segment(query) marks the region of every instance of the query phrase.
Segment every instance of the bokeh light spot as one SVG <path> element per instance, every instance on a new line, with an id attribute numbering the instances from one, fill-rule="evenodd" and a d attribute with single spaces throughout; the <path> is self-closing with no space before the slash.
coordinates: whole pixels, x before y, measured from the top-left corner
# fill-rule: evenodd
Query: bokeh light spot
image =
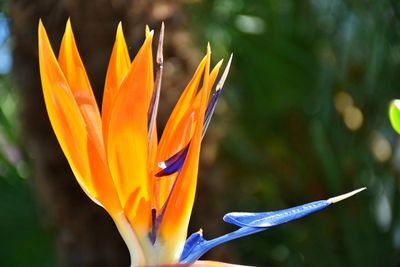
<path id="1" fill-rule="evenodd" d="M 392 150 L 391 146 L 389 142 L 381 133 L 377 132 L 376 131 L 373 135 L 371 143 L 371 147 L 372 153 L 374 157 L 377 161 L 382 162 L 386 161 L 390 158 L 392 154 Z"/>
<path id="2" fill-rule="evenodd" d="M 346 108 L 353 106 L 353 100 L 350 94 L 344 91 L 338 91 L 334 97 L 334 103 L 336 110 L 340 113 L 345 113 L 343 112 L 347 109 Z"/>
<path id="3" fill-rule="evenodd" d="M 343 114 L 344 123 L 349 129 L 354 131 L 359 129 L 362 126 L 363 122 L 363 115 L 361 111 L 361 110 L 356 107 L 352 106 L 350 106 L 346 108 Z"/>

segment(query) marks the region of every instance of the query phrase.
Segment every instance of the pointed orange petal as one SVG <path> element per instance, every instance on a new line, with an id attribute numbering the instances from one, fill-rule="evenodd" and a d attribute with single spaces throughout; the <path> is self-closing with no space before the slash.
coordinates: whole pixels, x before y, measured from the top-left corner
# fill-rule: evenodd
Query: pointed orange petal
<path id="1" fill-rule="evenodd" d="M 169 139 L 164 139 L 165 143 L 164 142 L 165 146 L 162 152 L 165 154 L 159 154 L 161 162 L 169 158 L 176 153 L 183 149 L 189 142 L 192 138 L 196 125 L 196 121 L 194 120 L 195 110 L 199 107 L 201 98 L 201 94 L 202 88 L 200 91 L 192 102 L 184 115 L 181 120 L 177 122 L 176 129 L 172 134 L 166 135 Z M 162 207 L 166 200 L 169 194 L 176 177 L 176 173 L 166 177 L 157 178 L 156 181 L 157 184 L 156 187 L 159 193 L 158 203 L 157 207 Z M 207 91 L 211 89 L 218 75 L 218 73 L 222 64 L 222 59 L 213 69 L 209 77 L 209 82 Z M 159 168 L 157 167 L 155 172 L 158 172 Z M 180 112 L 184 114 L 184 111 Z"/>
<path id="2" fill-rule="evenodd" d="M 83 118 L 73 96 L 70 88 L 64 75 L 58 64 L 50 44 L 47 34 L 41 21 L 40 20 L 38 33 L 39 47 L 39 60 L 42 85 L 45 102 L 49 118 L 60 145 L 79 183 L 87 194 L 92 198 L 97 198 L 92 181 L 88 159 L 87 144 L 87 132 Z"/>
<path id="3" fill-rule="evenodd" d="M 135 58 L 128 73 L 122 83 L 113 103 L 109 125 L 107 147 L 108 159 L 111 172 L 122 204 L 125 205 L 132 194 L 138 190 L 132 204 L 130 210 L 125 210 L 129 220 L 134 219 L 133 225 L 135 229 L 138 227 L 149 227 L 151 208 L 142 208 L 146 206 L 139 203 L 149 201 L 149 181 L 147 173 L 148 151 L 147 117 L 150 99 L 154 84 L 153 73 L 152 44 L 153 34 L 151 33 L 146 39 L 142 47 Z"/>
<path id="4" fill-rule="evenodd" d="M 189 148 L 187 157 L 169 199 L 161 225 L 160 230 L 161 237 L 168 250 L 175 253 L 171 253 L 171 257 L 176 257 L 176 253 L 181 249 L 185 241 L 186 235 L 186 231 L 182 229 L 187 229 L 194 200 L 195 192 L 197 181 L 198 166 L 200 151 L 200 146 L 202 135 L 203 124 L 205 112 L 207 106 L 210 90 L 201 90 L 201 104 L 196 110 L 195 116 L 196 126 Z M 210 51 L 208 47 L 207 52 L 207 59 L 203 83 L 203 88 L 209 88 L 210 55 Z M 175 258 L 170 258 L 172 262 L 176 260 Z"/>
<path id="5" fill-rule="evenodd" d="M 176 128 L 180 123 L 182 119 L 185 115 L 193 100 L 200 84 L 201 78 L 203 74 L 206 63 L 206 56 L 200 63 L 192 79 L 187 86 L 183 92 L 170 116 L 166 125 L 163 133 L 158 147 L 157 158 L 157 163 L 166 160 L 166 156 L 170 156 L 167 151 L 168 145 L 173 139 L 173 135 L 175 132 Z M 171 153 L 176 153 L 177 151 Z M 154 167 L 158 168 L 157 166 Z"/>
<path id="6" fill-rule="evenodd" d="M 82 115 L 87 131 L 87 144 L 88 158 L 90 166 L 93 186 L 97 193 L 97 198 L 108 211 L 112 214 L 121 210 L 121 206 L 109 171 L 105 153 L 103 138 L 102 133 L 101 119 L 98 107 L 88 78 L 77 48 L 73 34 L 72 28 L 69 20 L 68 20 L 59 53 L 59 64 L 67 80 L 73 95 Z"/>
<path id="7" fill-rule="evenodd" d="M 161 138 L 157 155 L 157 164 L 160 162 L 165 160 L 182 149 L 188 142 L 191 138 L 193 134 L 183 134 L 187 128 L 185 121 L 188 118 L 190 113 L 199 105 L 201 96 L 200 92 L 196 94 L 202 74 L 201 70 L 204 68 L 204 58 L 196 71 L 194 76 L 177 103 L 168 121 Z M 222 59 L 214 68 L 211 73 L 209 79 L 209 87 L 212 87 L 218 75 L 219 70 L 222 64 Z M 181 136 L 186 136 L 186 138 L 176 138 Z"/>
<path id="8" fill-rule="evenodd" d="M 101 119 L 97 104 L 88 78 L 83 64 L 77 49 L 71 26 L 70 20 L 68 20 L 60 49 L 58 62 L 67 80 L 73 94 L 76 102 L 81 111 L 81 113 L 88 129 L 89 138 L 92 138 L 96 146 L 99 146 L 99 151 L 104 150 L 104 146 L 101 127 Z"/>
<path id="9" fill-rule="evenodd" d="M 155 124 L 154 123 L 153 128 L 153 129 L 150 134 L 151 134 L 152 138 L 150 138 L 148 152 L 148 156 L 147 171 L 149 179 L 148 184 L 149 182 L 149 192 L 150 200 L 152 208 L 154 207 L 158 208 L 157 199 L 157 193 L 154 192 L 157 190 L 156 185 L 156 181 L 155 183 L 156 178 L 153 171 L 156 160 L 158 143 L 157 128 Z"/>
<path id="10" fill-rule="evenodd" d="M 103 128 L 104 140 L 107 140 L 108 128 L 111 111 L 112 104 L 117 93 L 119 89 L 121 83 L 123 79 L 127 73 L 131 64 L 129 55 L 127 47 L 122 28 L 122 24 L 119 22 L 117 30 L 116 37 L 107 72 L 104 90 L 102 108 L 102 114 Z"/>
<path id="11" fill-rule="evenodd" d="M 185 117 L 181 121 L 181 122 L 177 127 L 177 133 L 176 138 L 170 141 L 174 141 L 175 146 L 176 150 L 171 148 L 168 152 L 172 152 L 168 156 L 164 156 L 163 159 L 168 159 L 168 158 L 182 149 L 186 146 L 193 135 L 194 130 L 196 125 L 194 121 L 195 117 L 195 113 L 196 112 L 192 111 L 187 113 Z M 156 203 L 156 207 L 159 211 L 163 207 L 170 194 L 172 187 L 177 176 L 177 172 L 167 176 L 160 177 L 156 177 L 155 181 L 156 185 L 157 196 Z M 155 173 L 159 170 L 158 166 Z"/>
<path id="12" fill-rule="evenodd" d="M 66 26 L 65 32 L 62 41 L 59 53 L 58 61 L 61 68 L 70 86 L 73 93 L 81 93 L 82 91 L 90 96 L 93 96 L 93 92 L 83 64 L 76 46 L 75 40 L 72 29 L 71 25 L 70 20 L 68 20 Z"/>
<path id="13" fill-rule="evenodd" d="M 215 82 L 223 62 L 223 60 L 220 60 L 216 65 L 211 72 L 209 76 L 209 80 L 208 87 L 210 87 L 206 90 L 211 90 Z M 200 105 L 202 94 L 201 96 L 201 91 L 196 95 L 196 97 L 194 101 L 193 100 L 192 107 L 193 109 L 199 106 Z M 204 86 L 203 88 L 201 90 L 203 90 Z"/>
<path id="14" fill-rule="evenodd" d="M 207 56 L 205 56 L 198 66 L 193 77 L 184 90 L 169 118 L 158 146 L 155 165 L 153 165 L 154 173 L 157 173 L 159 169 L 158 163 L 165 160 L 173 154 L 178 152 L 180 147 L 176 147 L 175 152 L 171 149 L 169 143 L 182 140 L 181 147 L 187 144 L 180 138 L 175 138 L 174 133 L 179 129 L 181 136 L 187 134 L 192 137 L 192 133 L 186 131 L 192 131 L 191 129 L 193 120 L 193 116 L 188 112 L 188 108 L 193 100 L 199 87 L 206 63 Z M 167 177 L 155 178 L 155 207 L 159 210 L 165 202 L 170 192 L 172 185 L 176 178 L 176 174 L 173 174 Z M 182 118 L 186 116 L 186 119 Z"/>
<path id="15" fill-rule="evenodd" d="M 145 34 L 146 38 L 149 36 L 151 31 L 150 30 L 149 26 L 147 24 L 145 27 Z"/>

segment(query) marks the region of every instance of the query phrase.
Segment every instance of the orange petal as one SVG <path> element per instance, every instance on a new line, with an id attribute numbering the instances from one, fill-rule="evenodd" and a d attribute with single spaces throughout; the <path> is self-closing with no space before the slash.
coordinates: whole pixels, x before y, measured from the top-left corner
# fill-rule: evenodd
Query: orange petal
<path id="1" fill-rule="evenodd" d="M 189 142 L 192 138 L 196 125 L 196 121 L 194 120 L 195 110 L 199 107 L 201 98 L 201 89 L 186 111 L 186 113 L 178 123 L 175 130 L 172 134 L 167 135 L 168 140 L 164 139 L 166 147 L 165 146 L 163 150 L 164 154 L 162 156 L 160 153 L 160 161 L 163 161 L 169 158 L 176 153 L 183 149 Z M 162 207 L 166 200 L 169 194 L 176 177 L 176 174 L 172 174 L 167 177 L 156 178 L 156 187 L 159 193 L 158 204 L 157 208 Z M 208 90 L 212 90 L 211 89 L 218 75 L 218 73 L 222 64 L 222 59 L 213 69 L 210 75 L 209 79 Z M 157 168 L 155 172 L 159 171 L 157 166 Z M 183 111 L 179 113 L 183 113 Z"/>
<path id="2" fill-rule="evenodd" d="M 99 110 L 87 75 L 76 45 L 70 21 L 68 19 L 59 54 L 59 64 L 67 80 L 83 118 L 87 129 L 87 146 L 90 168 L 94 187 L 98 195 L 98 199 L 109 212 L 112 214 L 122 209 L 118 197 L 114 188 L 113 182 L 109 171 L 105 153 L 102 131 L 102 125 Z"/>
<path id="3" fill-rule="evenodd" d="M 188 109 L 194 98 L 199 87 L 206 63 L 207 57 L 205 56 L 198 66 L 193 77 L 184 90 L 169 118 L 164 130 L 158 147 L 155 165 L 154 168 L 154 173 L 157 173 L 159 169 L 158 163 L 167 159 L 175 153 L 176 153 L 186 144 L 182 138 L 177 138 L 173 135 L 177 130 L 181 133 L 180 136 L 184 135 L 189 130 L 191 131 L 193 116 L 189 114 Z M 161 208 L 170 193 L 172 185 L 176 177 L 176 173 L 169 176 L 155 179 L 155 202 L 157 210 Z M 180 148 L 178 145 L 172 146 L 170 142 L 180 142 Z M 192 136 L 192 133 L 187 133 L 191 136 Z M 175 150 L 171 149 L 173 146 Z M 186 116 L 186 119 L 182 118 Z"/>
<path id="4" fill-rule="evenodd" d="M 181 122 L 177 127 L 177 132 L 179 133 L 175 139 L 172 139 L 176 142 L 180 142 L 175 145 L 176 150 L 171 150 L 167 152 L 175 151 L 167 156 L 163 157 L 164 159 L 168 158 L 179 151 L 179 148 L 183 149 L 188 143 L 193 134 L 196 125 L 194 122 L 195 112 L 193 111 L 187 113 L 185 117 L 181 121 Z M 163 206 L 167 199 L 170 194 L 172 187 L 177 176 L 177 172 L 170 175 L 161 177 L 156 177 L 155 181 L 156 185 L 156 197 L 157 195 L 156 203 L 156 207 L 159 211 Z M 157 171 L 159 168 L 157 166 Z"/>
<path id="5" fill-rule="evenodd" d="M 134 60 L 125 78 L 122 82 L 119 90 L 113 104 L 110 119 L 108 133 L 107 150 L 110 169 L 122 204 L 125 205 L 132 194 L 138 190 L 132 204 L 130 210 L 125 210 L 129 220 L 136 219 L 133 223 L 133 227 L 149 227 L 151 209 L 140 203 L 149 202 L 149 181 L 147 173 L 148 151 L 147 115 L 149 106 L 150 98 L 154 84 L 153 73 L 152 44 L 153 34 L 150 33 Z"/>
<path id="6" fill-rule="evenodd" d="M 64 75 L 58 64 L 50 44 L 47 34 L 41 21 L 40 20 L 38 33 L 39 47 L 39 60 L 42 85 L 45 102 L 49 118 L 60 145 L 79 183 L 87 194 L 92 198 L 97 199 L 97 194 L 95 191 L 92 179 L 88 160 L 87 141 L 87 132 L 84 120 L 77 105 L 70 88 Z"/>
<path id="7" fill-rule="evenodd" d="M 161 225 L 160 230 L 161 237 L 167 248 L 171 253 L 171 257 L 176 257 L 176 252 L 182 249 L 186 236 L 186 229 L 187 229 L 194 200 L 197 178 L 199 157 L 200 153 L 200 146 L 202 135 L 203 124 L 205 112 L 207 106 L 210 90 L 201 90 L 201 103 L 195 114 L 196 128 L 190 144 L 187 157 L 169 199 Z M 209 88 L 210 55 L 210 51 L 208 47 L 207 54 L 206 65 L 203 83 L 203 88 Z M 172 258 L 168 260 L 173 261 L 178 259 Z"/>
<path id="8" fill-rule="evenodd" d="M 181 123 L 182 117 L 186 114 L 191 103 L 195 96 L 199 86 L 204 70 L 206 62 L 206 56 L 200 63 L 192 79 L 187 86 L 183 92 L 174 109 L 170 116 L 166 125 L 159 144 L 157 154 L 157 164 L 160 162 L 165 160 L 174 153 L 178 152 L 178 150 L 171 152 L 168 151 L 169 143 L 174 140 L 174 135 L 176 128 Z M 159 166 L 155 166 L 156 170 L 154 171 L 156 172 Z"/>
<path id="9" fill-rule="evenodd" d="M 152 208 L 155 207 L 158 209 L 158 197 L 157 199 L 158 193 L 154 193 L 157 191 L 156 178 L 153 171 L 153 166 L 155 165 L 157 153 L 158 143 L 157 128 L 155 123 L 152 128 L 154 129 L 150 132 L 151 136 L 148 151 L 148 156 L 147 171 L 149 179 L 149 194 Z"/>
<path id="10" fill-rule="evenodd" d="M 213 69 L 210 74 L 209 79 L 208 89 L 206 90 L 211 90 L 215 82 L 223 62 L 223 60 L 220 60 Z M 192 108 L 195 108 L 199 106 L 201 101 L 201 91 L 196 95 L 196 97 L 192 104 Z M 203 88 L 201 90 L 203 90 L 204 86 Z"/>
<path id="11" fill-rule="evenodd" d="M 108 68 L 105 83 L 102 106 L 102 113 L 103 129 L 104 139 L 107 140 L 108 128 L 111 111 L 112 104 L 117 93 L 119 89 L 121 83 L 123 79 L 127 73 L 131 64 L 129 55 L 127 47 L 122 28 L 122 24 L 120 22 L 118 25 L 116 37 Z"/>
<path id="12" fill-rule="evenodd" d="M 92 138 L 94 143 L 98 148 L 99 151 L 104 150 L 104 146 L 102 134 L 101 119 L 97 104 L 88 78 L 83 64 L 77 49 L 71 26 L 70 19 L 67 22 L 65 33 L 63 37 L 60 49 L 58 62 L 67 80 L 79 108 L 87 126 L 88 130 L 89 138 Z"/>
<path id="13" fill-rule="evenodd" d="M 68 82 L 73 93 L 84 93 L 93 98 L 93 92 L 83 64 L 78 51 L 76 45 L 70 21 L 69 19 L 67 22 L 65 31 L 60 48 L 58 61 L 61 68 Z"/>

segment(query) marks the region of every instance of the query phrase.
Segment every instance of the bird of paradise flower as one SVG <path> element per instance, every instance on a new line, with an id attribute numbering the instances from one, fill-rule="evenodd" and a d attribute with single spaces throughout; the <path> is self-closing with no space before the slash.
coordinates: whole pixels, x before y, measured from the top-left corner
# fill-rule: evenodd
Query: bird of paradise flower
<path id="1" fill-rule="evenodd" d="M 161 139 L 157 140 L 156 118 L 163 70 L 163 49 L 164 24 L 161 29 L 156 58 L 156 74 L 154 78 L 152 47 L 153 33 L 147 26 L 145 40 L 134 60 L 130 60 L 121 24 L 118 27 L 106 77 L 101 115 L 74 39 L 70 21 L 68 20 L 57 60 L 54 54 L 44 27 L 40 20 L 38 32 L 40 72 L 44 97 L 49 119 L 62 149 L 78 182 L 87 195 L 110 214 L 130 252 L 131 266 L 143 266 L 173 264 L 192 264 L 196 266 L 232 266 L 224 263 L 198 260 L 205 252 L 222 243 L 261 231 L 300 218 L 360 192 L 362 188 L 340 196 L 310 203 L 280 211 L 252 213 L 237 212 L 225 214 L 224 221 L 236 225 L 240 229 L 211 240 L 206 240 L 200 231 L 187 238 L 187 229 L 195 195 L 201 141 L 206 131 L 220 95 L 232 61 L 231 56 L 213 94 L 211 92 L 222 64 L 222 60 L 210 71 L 211 53 L 209 44 L 206 54 L 197 68 L 193 77 L 181 95 L 166 125 Z"/>

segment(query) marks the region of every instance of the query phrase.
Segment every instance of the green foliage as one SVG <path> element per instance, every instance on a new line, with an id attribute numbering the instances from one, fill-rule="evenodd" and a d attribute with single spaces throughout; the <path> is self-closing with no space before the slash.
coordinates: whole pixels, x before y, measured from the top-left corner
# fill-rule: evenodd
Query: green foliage
<path id="1" fill-rule="evenodd" d="M 400 95 L 400 7 L 397 1 L 343 1 L 296 0 L 280 1 L 207 0 L 189 7 L 199 40 L 210 40 L 217 58 L 234 53 L 233 71 L 228 79 L 228 85 L 222 97 L 229 104 L 229 117 L 217 118 L 210 126 L 221 127 L 221 122 L 226 130 L 223 144 L 220 149 L 219 165 L 227 166 L 226 185 L 220 201 L 221 213 L 233 210 L 248 211 L 274 210 L 321 198 L 325 198 L 367 185 L 368 190 L 359 196 L 312 217 L 233 243 L 241 264 L 265 266 L 397 266 L 400 262 L 397 251 L 400 247 L 399 176 L 398 138 L 391 128 L 387 115 L 388 103 Z"/>
<path id="2" fill-rule="evenodd" d="M 21 138 L 19 133 L 18 116 L 19 102 L 15 91 L 8 75 L 2 75 L 0 78 L 0 212 L 0 249 L 0 266 L 35 266 L 39 267 L 46 266 L 53 266 L 53 261 L 52 236 L 51 232 L 44 230 L 36 204 L 34 194 L 32 193 L 31 182 L 28 178 L 31 174 L 29 165 L 26 159 L 27 158 L 21 146 Z"/>
<path id="3" fill-rule="evenodd" d="M 53 256 L 54 252 L 52 247 L 53 241 L 52 232 L 43 230 L 43 222 L 40 218 L 32 189 L 30 177 L 31 175 L 31 168 L 27 160 L 27 156 L 22 146 L 18 113 L 20 106 L 19 100 L 15 89 L 8 73 L 2 73 L 0 76 L 0 241 L 0 266 L 8 266 L 23 267 L 28 266 L 39 267 L 54 266 Z M 9 44 L 8 32 L 4 32 L 4 24 L 1 24 L 1 38 L 0 49 L 2 53 L 5 45 Z M 0 17 L 1 23 L 4 23 L 5 18 L 0 12 Z M 4 65 L 3 61 L 0 69 L 3 71 L 7 69 Z M 1 59 L 5 61 L 3 53 Z"/>
<path id="4" fill-rule="evenodd" d="M 400 101 L 398 100 L 393 100 L 390 105 L 389 110 L 389 115 L 391 123 L 396 132 L 400 134 L 400 112 L 399 105 Z"/>

